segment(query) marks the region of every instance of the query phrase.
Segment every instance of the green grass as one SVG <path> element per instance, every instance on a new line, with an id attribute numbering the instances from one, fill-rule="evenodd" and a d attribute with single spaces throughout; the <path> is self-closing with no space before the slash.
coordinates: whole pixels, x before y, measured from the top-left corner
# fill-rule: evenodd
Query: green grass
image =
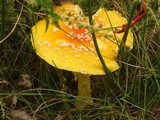
<path id="1" fill-rule="evenodd" d="M 40 4 L 39 8 L 34 7 L 23 2 L 24 7 L 21 10 L 21 6 L 15 8 L 12 0 L 2 0 L 0 3 L 0 15 L 0 36 L 1 40 L 4 40 L 0 45 L 0 119 L 8 120 L 15 117 L 11 113 L 16 110 L 17 114 L 22 114 L 18 111 L 24 111 L 30 116 L 42 120 L 49 120 L 65 118 L 67 120 L 75 120 L 79 119 L 86 120 L 138 120 L 158 120 L 160 117 L 159 111 L 160 107 L 160 51 L 160 21 L 158 17 L 158 0 L 154 0 L 148 4 L 148 12 L 144 19 L 143 19 L 133 27 L 134 39 L 134 45 L 133 49 L 125 54 L 125 59 L 118 61 L 122 68 L 113 73 L 115 78 L 111 80 L 110 76 L 91 76 L 92 94 L 95 103 L 81 110 L 76 108 L 74 103 L 76 99 L 77 91 L 77 84 L 72 73 L 70 72 L 57 69 L 49 65 L 37 56 L 30 41 L 31 27 L 36 21 L 37 17 L 33 12 L 33 10 L 41 9 L 41 12 L 51 14 L 49 11 L 51 6 L 46 4 Z M 108 9 L 114 9 L 118 11 L 129 20 L 131 9 L 136 4 L 128 0 L 112 0 L 105 2 L 102 0 L 95 0 L 94 5 L 92 5 L 92 10 L 94 14 L 100 6 L 104 6 Z M 32 87 L 26 88 L 17 85 L 18 80 L 21 80 L 20 76 L 25 74 L 29 74 Z M 86 15 L 88 15 L 87 1 L 83 0 L 77 0 L 77 4 L 82 7 Z M 17 99 L 17 103 L 12 99 Z M 134 13 L 138 12 L 138 8 Z M 12 28 L 16 25 L 15 29 Z M 45 1 L 51 2 L 50 0 Z M 30 17 L 33 18 L 31 21 Z M 8 36 L 5 40 L 3 39 Z M 46 16 L 41 16 L 40 18 Z M 5 2 L 5 4 L 1 4 Z M 8 35 L 11 32 L 9 36 Z"/>

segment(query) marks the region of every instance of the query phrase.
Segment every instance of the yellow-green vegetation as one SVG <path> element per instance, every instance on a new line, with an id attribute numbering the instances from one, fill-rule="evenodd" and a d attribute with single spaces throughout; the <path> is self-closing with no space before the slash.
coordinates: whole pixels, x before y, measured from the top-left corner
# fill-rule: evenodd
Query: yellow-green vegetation
<path id="1" fill-rule="evenodd" d="M 128 36 L 131 37 L 131 45 L 128 41 L 127 37 L 123 37 L 124 33 L 118 33 L 114 34 L 113 30 L 121 28 L 121 23 L 112 25 L 108 28 L 104 27 L 105 21 L 97 27 L 96 21 L 106 18 L 107 23 L 111 24 L 113 21 L 111 16 L 112 12 L 107 14 L 107 11 L 117 10 L 112 13 L 121 14 L 125 18 L 124 22 L 130 21 L 133 16 L 140 10 L 141 1 L 113 0 L 74 0 L 74 3 L 79 6 L 83 11 L 83 16 L 80 10 L 78 15 L 73 18 L 71 17 L 73 13 L 69 12 L 66 15 L 65 10 L 61 9 L 61 16 L 57 13 L 58 9 L 55 4 L 59 4 L 58 0 L 28 0 L 1 0 L 0 3 L 0 119 L 5 120 L 13 119 L 14 120 L 54 120 L 75 120 L 79 119 L 90 120 L 127 120 L 155 120 L 159 119 L 160 99 L 160 46 L 160 30 L 158 0 L 151 1 L 147 3 L 147 14 L 143 19 L 129 30 Z M 62 61 L 62 59 L 46 62 L 36 54 L 37 50 L 34 47 L 35 43 L 30 41 L 36 40 L 32 34 L 33 31 L 38 37 L 37 41 L 41 38 L 40 35 L 50 38 L 48 34 L 48 30 L 56 31 L 60 29 L 61 34 L 56 32 L 52 38 L 57 39 L 63 34 L 68 35 L 69 40 L 75 36 L 67 32 L 68 28 L 62 29 L 60 28 L 65 24 L 61 22 L 65 21 L 69 27 L 73 24 L 77 25 L 76 28 L 80 30 L 78 31 L 87 29 L 92 37 L 89 39 L 93 38 L 92 46 L 86 47 L 87 43 L 80 44 L 80 48 L 87 51 L 93 48 L 94 50 L 94 55 L 97 55 L 96 63 L 99 59 L 98 66 L 103 74 L 99 76 L 96 71 L 93 75 L 86 75 L 88 80 L 90 78 L 91 87 L 88 87 L 92 95 L 83 95 L 89 97 L 92 103 L 86 105 L 82 108 L 77 107 L 77 100 L 83 103 L 85 99 L 77 96 L 80 88 L 78 86 L 78 75 L 74 75 L 72 72 L 63 70 L 63 64 L 68 65 L 66 62 L 71 60 Z M 105 48 L 102 55 L 99 55 L 95 44 L 101 45 L 98 40 L 103 37 L 106 40 L 114 37 L 127 42 L 126 44 L 128 47 L 124 48 L 120 48 L 121 52 L 115 51 L 107 51 L 106 45 L 99 48 L 102 53 L 102 48 Z M 108 61 L 109 53 L 116 62 L 116 69 L 112 70 L 112 65 L 106 62 L 106 53 Z M 103 16 L 94 16 L 100 7 L 103 12 Z M 78 65 L 76 62 L 72 67 L 76 73 L 78 71 L 77 66 L 80 66 L 81 60 Z M 43 33 L 38 33 L 37 35 L 36 31 L 41 31 L 41 26 L 43 29 Z M 60 62 L 60 69 L 56 66 L 56 62 Z M 116 47 L 120 47 L 119 42 L 117 42 Z M 79 21 L 87 21 L 87 24 L 83 22 L 79 23 Z M 53 50 L 57 51 L 59 49 L 55 47 Z M 96 58 L 91 59 L 87 59 L 85 65 L 87 60 L 91 61 Z M 78 59 L 76 54 L 74 59 Z M 86 53 L 83 53 L 84 59 Z M 82 74 L 87 71 L 81 71 Z M 66 2 L 62 2 L 62 4 L 66 4 Z M 74 22 L 70 20 L 74 18 Z M 46 24 L 41 25 L 42 22 Z M 112 33 L 105 33 L 109 31 Z M 92 67 L 88 69 L 91 71 Z M 70 70 L 69 66 L 66 67 Z M 39 48 L 40 50 L 45 48 Z M 53 56 L 52 53 L 48 52 Z M 58 54 L 63 54 L 62 52 Z"/>

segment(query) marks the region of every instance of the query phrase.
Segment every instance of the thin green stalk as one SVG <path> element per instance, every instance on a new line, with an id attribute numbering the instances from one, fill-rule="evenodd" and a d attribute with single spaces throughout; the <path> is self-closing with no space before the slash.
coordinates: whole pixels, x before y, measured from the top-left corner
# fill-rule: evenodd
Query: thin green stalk
<path id="1" fill-rule="evenodd" d="M 2 0 L 2 11 L 1 16 L 2 14 L 2 21 L 1 32 L 0 35 L 1 33 L 0 38 L 1 39 L 4 37 L 5 33 L 5 24 L 6 24 L 5 20 L 6 22 L 5 18 L 6 20 L 5 13 L 5 0 Z"/>
<path id="2" fill-rule="evenodd" d="M 160 0 L 158 0 L 158 16 L 160 19 Z"/>
<path id="3" fill-rule="evenodd" d="M 2 101 L 0 101 L 0 107 L 2 114 L 1 112 L 2 115 L 1 116 L 4 120 L 5 116 L 5 109 L 2 107 L 4 107 L 4 103 L 3 105 Z"/>
<path id="4" fill-rule="evenodd" d="M 109 76 L 110 78 L 114 80 L 114 76 L 109 70 L 106 65 L 104 60 L 99 49 L 98 44 L 96 38 L 95 32 L 92 32 L 93 44 L 94 42 L 95 49 L 99 58 L 100 61 L 103 67 L 105 74 Z M 91 26 L 93 26 L 92 17 L 92 13 L 91 15 L 92 9 L 91 5 L 92 1 L 93 0 L 88 0 L 88 4 L 89 18 L 89 22 Z"/>
<path id="5" fill-rule="evenodd" d="M 125 45 L 127 38 L 130 26 L 131 22 L 133 18 L 136 7 L 134 6 L 133 6 L 130 14 L 128 22 L 126 28 L 126 30 L 123 36 L 121 43 L 119 47 L 118 59 L 124 61 L 125 59 L 126 49 Z"/>
<path id="6" fill-rule="evenodd" d="M 147 28 L 148 24 L 147 26 L 145 21 L 143 26 L 144 26 L 142 37 L 141 42 L 142 45 L 141 45 L 145 55 L 144 59 L 145 57 L 144 64 L 146 62 L 145 66 L 150 69 L 150 68 L 153 69 L 154 69 L 154 68 L 151 61 L 147 51 L 147 47 L 146 46 L 148 45 L 145 44 L 146 40 L 145 42 L 146 37 L 145 39 L 147 31 Z M 157 76 L 155 72 L 156 71 L 149 71 L 152 73 L 155 80 L 157 84 L 158 90 L 159 93 L 160 91 L 160 86 L 158 81 Z"/>

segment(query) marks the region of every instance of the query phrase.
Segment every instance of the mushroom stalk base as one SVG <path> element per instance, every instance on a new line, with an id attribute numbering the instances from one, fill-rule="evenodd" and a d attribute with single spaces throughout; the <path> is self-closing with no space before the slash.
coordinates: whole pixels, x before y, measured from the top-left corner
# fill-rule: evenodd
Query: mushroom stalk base
<path id="1" fill-rule="evenodd" d="M 76 106 L 80 108 L 82 108 L 89 104 L 92 104 L 93 102 L 93 100 L 91 96 L 91 88 L 90 79 L 90 75 L 83 74 L 79 73 L 74 73 L 74 74 L 78 81 L 78 96 L 80 97 L 77 101 L 77 102 Z"/>

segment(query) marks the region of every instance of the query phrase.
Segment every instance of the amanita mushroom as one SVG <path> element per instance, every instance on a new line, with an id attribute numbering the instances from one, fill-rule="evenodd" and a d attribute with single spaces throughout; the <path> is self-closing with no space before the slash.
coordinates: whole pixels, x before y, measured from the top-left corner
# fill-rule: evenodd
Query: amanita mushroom
<path id="1" fill-rule="evenodd" d="M 57 7 L 53 10 L 62 18 L 58 21 L 59 27 L 51 23 L 49 23 L 48 27 L 46 32 L 46 28 L 47 24 L 45 20 L 38 21 L 36 25 L 32 27 L 32 42 L 37 54 L 43 59 L 51 65 L 58 68 L 74 72 L 78 80 L 78 96 L 83 96 L 86 103 L 92 103 L 93 101 L 91 97 L 91 93 L 90 80 L 89 75 L 101 75 L 105 74 L 102 66 L 96 53 L 93 42 L 91 32 L 95 32 L 99 48 L 104 60 L 106 65 L 111 72 L 115 71 L 120 68 L 117 62 L 116 63 L 116 58 L 119 47 L 118 47 L 120 43 L 124 33 L 119 33 L 117 34 L 113 32 L 113 28 L 120 26 L 127 23 L 126 19 L 120 15 L 117 11 L 108 11 L 104 8 L 100 8 L 93 16 L 94 24 L 93 26 L 89 25 L 88 17 L 84 16 L 82 9 L 77 5 L 67 3 Z M 126 47 L 132 48 L 133 44 L 133 35 L 130 29 L 129 32 L 126 43 Z M 53 20 L 50 18 L 50 22 Z"/>

